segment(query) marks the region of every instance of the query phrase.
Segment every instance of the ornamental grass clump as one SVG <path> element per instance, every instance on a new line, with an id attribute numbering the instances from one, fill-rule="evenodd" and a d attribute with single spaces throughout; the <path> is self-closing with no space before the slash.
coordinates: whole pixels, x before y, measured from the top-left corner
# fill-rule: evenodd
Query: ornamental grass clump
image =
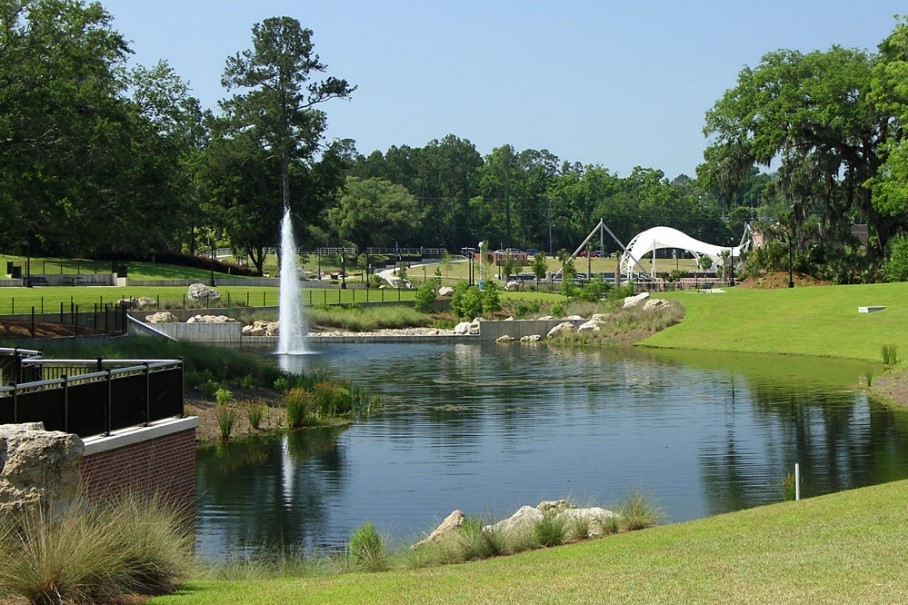
<path id="1" fill-rule="evenodd" d="M 389 561 L 385 548 L 384 541 L 372 522 L 367 522 L 354 531 L 349 540 L 349 561 L 352 567 L 366 571 L 382 571 L 388 569 Z"/>
<path id="2" fill-rule="evenodd" d="M 262 421 L 265 416 L 267 409 L 264 403 L 252 401 L 253 402 L 248 402 L 245 408 L 245 412 L 247 420 L 251 429 L 255 430 L 259 430 Z"/>
<path id="3" fill-rule="evenodd" d="M 568 527 L 566 516 L 553 514 L 546 514 L 535 526 L 534 530 L 536 539 L 539 545 L 546 547 L 551 547 L 563 545 Z"/>
<path id="4" fill-rule="evenodd" d="M 218 405 L 216 409 L 215 415 L 219 430 L 220 436 L 222 441 L 227 441 L 231 436 L 237 420 L 237 414 L 234 409 L 225 405 Z"/>
<path id="5" fill-rule="evenodd" d="M 627 496 L 623 503 L 617 508 L 620 516 L 619 526 L 621 530 L 628 531 L 633 531 L 647 528 L 656 525 L 664 516 L 661 510 L 648 498 L 640 492 L 633 492 Z"/>
<path id="6" fill-rule="evenodd" d="M 300 428 L 311 423 L 312 418 L 315 408 L 315 403 L 314 396 L 312 392 L 300 387 L 289 389 L 284 397 L 284 402 L 286 406 L 286 414 L 288 427 L 292 429 Z"/>
<path id="7" fill-rule="evenodd" d="M 100 505 L 80 499 L 65 507 L 38 508 L 8 514 L 0 518 L 0 597 L 15 597 L 39 605 L 111 601 L 127 594 L 160 594 L 174 590 L 193 568 L 193 539 L 184 515 L 160 497 L 142 498 L 132 495 L 125 495 Z"/>

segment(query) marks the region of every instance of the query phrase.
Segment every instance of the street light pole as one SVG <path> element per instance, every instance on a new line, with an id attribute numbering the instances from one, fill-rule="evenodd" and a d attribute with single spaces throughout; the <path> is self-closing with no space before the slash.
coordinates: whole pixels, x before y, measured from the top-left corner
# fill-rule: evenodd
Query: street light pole
<path id="1" fill-rule="evenodd" d="M 788 285 L 789 289 L 794 287 L 793 276 L 793 261 L 792 256 L 793 252 L 792 247 L 792 239 L 790 235 L 788 240 L 789 248 L 789 280 Z"/>
<path id="2" fill-rule="evenodd" d="M 341 273 L 342 283 L 341 287 L 342 289 L 346 289 L 345 273 L 345 255 L 343 251 L 341 253 L 341 259 L 342 269 Z"/>
<path id="3" fill-rule="evenodd" d="M 26 234 L 27 261 L 26 270 L 26 287 L 31 288 L 32 284 L 30 277 L 30 234 Z"/>
<path id="4" fill-rule="evenodd" d="M 210 268 L 210 281 L 209 285 L 214 288 L 215 282 L 213 273 L 214 265 L 214 251 L 212 246 L 211 238 L 209 234 L 208 241 L 209 246 Z"/>

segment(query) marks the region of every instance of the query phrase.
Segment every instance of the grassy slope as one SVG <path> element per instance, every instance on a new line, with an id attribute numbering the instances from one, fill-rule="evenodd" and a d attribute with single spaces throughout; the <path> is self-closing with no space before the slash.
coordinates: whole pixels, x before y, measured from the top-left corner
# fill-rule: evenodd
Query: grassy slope
<path id="1" fill-rule="evenodd" d="M 723 351 L 760 352 L 850 358 L 881 362 L 880 345 L 895 344 L 903 356 L 908 350 L 908 283 L 851 286 L 830 286 L 772 290 L 729 289 L 724 293 L 704 293 L 682 292 L 659 295 L 681 301 L 686 311 L 685 319 L 679 324 L 651 337 L 642 343 L 646 346 Z M 869 314 L 858 314 L 858 306 L 881 305 L 889 307 L 885 311 Z"/>
<path id="2" fill-rule="evenodd" d="M 244 582 L 193 582 L 177 595 L 153 599 L 148 605 L 211 603 L 406 603 L 482 604 L 489 603 L 655 603 L 811 603 L 901 603 L 908 592 L 908 482 L 903 481 L 791 503 L 785 503 L 563 547 L 482 562 L 419 570 Z"/>

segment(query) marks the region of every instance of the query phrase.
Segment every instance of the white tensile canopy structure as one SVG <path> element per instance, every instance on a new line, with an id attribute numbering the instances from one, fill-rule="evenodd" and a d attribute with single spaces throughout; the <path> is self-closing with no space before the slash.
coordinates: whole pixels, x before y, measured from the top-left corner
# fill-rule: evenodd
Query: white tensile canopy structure
<path id="1" fill-rule="evenodd" d="M 637 234 L 626 247 L 620 262 L 620 270 L 625 279 L 630 279 L 634 272 L 635 265 L 639 265 L 639 260 L 648 253 L 658 249 L 669 248 L 685 250 L 689 252 L 698 260 L 702 256 L 707 256 L 711 258 L 715 267 L 721 264 L 722 255 L 727 254 L 733 258 L 738 259 L 749 250 L 753 238 L 748 225 L 745 229 L 740 245 L 732 247 L 725 247 L 702 242 L 676 229 L 663 226 L 657 226 Z M 639 271 L 645 273 L 641 267 Z"/>

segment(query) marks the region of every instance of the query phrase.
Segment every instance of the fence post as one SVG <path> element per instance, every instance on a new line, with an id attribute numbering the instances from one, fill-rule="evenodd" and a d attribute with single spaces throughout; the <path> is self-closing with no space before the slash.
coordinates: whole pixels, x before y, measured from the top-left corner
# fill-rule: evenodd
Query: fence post
<path id="1" fill-rule="evenodd" d="M 74 332 L 75 336 L 78 336 L 79 331 L 78 318 L 78 305 L 76 305 L 75 308 L 75 313 L 73 314 Z"/>
<path id="2" fill-rule="evenodd" d="M 64 431 L 70 434 L 69 423 L 69 390 L 68 378 L 64 373 L 61 377 L 63 381 L 64 401 Z"/>
<path id="3" fill-rule="evenodd" d="M 150 368 L 147 362 L 144 364 L 145 368 L 145 427 L 149 426 L 150 418 Z"/>
<path id="4" fill-rule="evenodd" d="M 64 308 L 64 304 L 61 300 L 60 305 L 60 316 L 59 323 L 63 324 Z"/>
<path id="5" fill-rule="evenodd" d="M 13 422 L 18 424 L 18 387 L 17 385 L 18 381 L 18 377 L 16 377 L 16 380 L 13 385 Z"/>
<path id="6" fill-rule="evenodd" d="M 110 437 L 112 424 L 112 370 L 108 369 L 106 381 L 107 382 L 106 397 L 106 409 L 107 413 L 106 424 L 106 430 L 105 435 Z"/>
<path id="7" fill-rule="evenodd" d="M 265 307 L 266 305 L 266 293 L 263 289 L 262 296 L 262 307 Z"/>
<path id="8" fill-rule="evenodd" d="M 248 291 L 247 290 L 246 297 L 246 307 L 249 307 L 249 296 L 250 296 Z"/>
<path id="9" fill-rule="evenodd" d="M 35 339 L 35 309 L 33 305 L 31 308 L 31 322 L 30 329 L 31 337 Z"/>

